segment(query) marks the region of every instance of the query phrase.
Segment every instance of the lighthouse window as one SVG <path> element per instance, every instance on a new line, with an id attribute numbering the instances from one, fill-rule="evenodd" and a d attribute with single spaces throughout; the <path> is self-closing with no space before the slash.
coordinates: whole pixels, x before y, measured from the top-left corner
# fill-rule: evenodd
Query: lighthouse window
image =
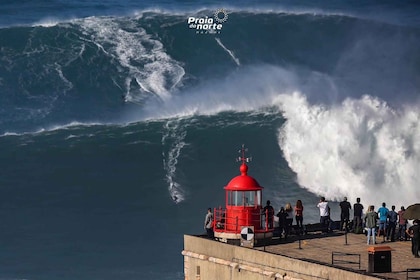
<path id="1" fill-rule="evenodd" d="M 261 198 L 261 192 L 259 191 L 230 191 L 232 192 L 228 192 L 228 205 L 237 206 L 253 206 L 262 205 L 260 204 Z"/>
<path id="2" fill-rule="evenodd" d="M 248 192 L 244 192 L 245 202 L 244 206 L 254 206 L 255 202 L 255 191 L 246 191 Z"/>
<path id="3" fill-rule="evenodd" d="M 261 198 L 261 191 L 255 191 L 255 205 L 260 206 L 261 204 L 262 199 Z"/>
<path id="4" fill-rule="evenodd" d="M 242 205 L 243 201 L 243 192 L 235 191 L 231 191 L 233 192 L 229 192 L 229 205 L 238 206 Z"/>

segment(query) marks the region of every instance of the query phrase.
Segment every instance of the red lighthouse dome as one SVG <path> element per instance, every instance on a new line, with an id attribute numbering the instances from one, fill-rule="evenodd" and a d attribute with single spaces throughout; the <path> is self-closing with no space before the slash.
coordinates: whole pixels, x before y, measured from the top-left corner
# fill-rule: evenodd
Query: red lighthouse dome
<path id="1" fill-rule="evenodd" d="M 234 177 L 228 184 L 224 189 L 233 191 L 236 190 L 261 190 L 262 188 L 256 180 L 252 177 L 247 175 L 248 167 L 245 163 L 243 163 L 240 168 L 241 175 Z"/>

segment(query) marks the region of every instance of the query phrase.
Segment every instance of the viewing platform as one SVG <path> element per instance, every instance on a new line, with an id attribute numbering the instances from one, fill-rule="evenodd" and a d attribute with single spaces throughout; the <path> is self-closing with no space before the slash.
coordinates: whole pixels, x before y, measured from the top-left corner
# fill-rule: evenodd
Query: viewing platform
<path id="1" fill-rule="evenodd" d="M 404 241 L 386 242 L 382 243 L 383 238 L 381 235 L 377 240 L 377 244 L 373 245 L 367 245 L 367 237 L 363 234 L 357 234 L 349 233 L 346 235 L 342 232 L 325 233 L 315 232 L 300 236 L 291 236 L 288 240 L 280 239 L 272 239 L 272 245 L 259 247 L 253 249 L 286 256 L 323 265 L 333 266 L 360 273 L 367 274 L 378 277 L 380 279 L 420 279 L 420 262 L 420 258 L 414 258 L 411 252 L 411 241 Z M 391 248 L 391 272 L 372 273 L 367 273 L 369 264 L 369 254 L 368 250 L 374 247 L 380 248 L 387 246 Z M 418 269 L 419 271 L 415 271 L 409 272 L 407 277 L 407 269 Z M 359 264 L 359 255 L 360 257 L 360 267 Z"/>
<path id="2" fill-rule="evenodd" d="M 366 235 L 340 232 L 336 231 L 331 233 L 313 232 L 300 236 L 292 235 L 285 239 L 273 238 L 270 244 L 262 245 L 252 248 L 247 248 L 235 245 L 231 245 L 208 239 L 204 236 L 198 237 L 184 236 L 184 261 L 185 279 L 291 279 L 349 279 L 353 280 L 362 279 L 420 279 L 420 258 L 414 258 L 411 252 L 411 241 L 399 241 L 382 243 L 382 236 L 378 238 L 376 245 L 366 245 Z M 389 253 L 390 263 L 390 272 L 369 272 L 369 251 L 374 247 L 380 250 L 383 246 L 391 248 Z M 386 260 L 378 260 L 378 265 L 384 267 Z"/>

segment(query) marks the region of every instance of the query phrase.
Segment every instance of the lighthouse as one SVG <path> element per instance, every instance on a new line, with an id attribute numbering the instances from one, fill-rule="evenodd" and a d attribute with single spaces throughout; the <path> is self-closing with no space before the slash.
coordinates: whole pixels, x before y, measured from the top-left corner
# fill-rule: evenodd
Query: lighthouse
<path id="1" fill-rule="evenodd" d="M 273 235 L 273 229 L 265 217 L 274 213 L 264 213 L 262 210 L 262 193 L 263 187 L 252 177 L 248 175 L 248 166 L 246 163 L 250 161 L 250 158 L 245 157 L 246 150 L 243 145 L 240 151 L 241 155 L 238 160 L 241 164 L 239 170 L 241 174 L 235 177 L 224 187 L 225 191 L 225 208 L 222 207 L 214 209 L 215 220 L 214 227 L 214 236 L 216 240 L 227 243 L 252 247 L 256 244 L 262 243 L 262 241 L 271 239 Z"/>

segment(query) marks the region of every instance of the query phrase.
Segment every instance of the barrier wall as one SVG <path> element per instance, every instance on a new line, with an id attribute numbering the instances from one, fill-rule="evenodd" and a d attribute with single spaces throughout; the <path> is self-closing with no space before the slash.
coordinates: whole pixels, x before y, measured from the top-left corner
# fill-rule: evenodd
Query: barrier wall
<path id="1" fill-rule="evenodd" d="M 326 279 L 346 279 L 359 280 L 382 279 L 332 267 L 299 260 L 254 249 L 227 244 L 212 240 L 200 237 L 188 235 L 184 235 L 184 249 L 182 253 L 184 256 L 184 270 L 185 280 L 220 280 L 224 279 L 237 280 L 248 280 L 283 279 L 287 280 Z"/>

